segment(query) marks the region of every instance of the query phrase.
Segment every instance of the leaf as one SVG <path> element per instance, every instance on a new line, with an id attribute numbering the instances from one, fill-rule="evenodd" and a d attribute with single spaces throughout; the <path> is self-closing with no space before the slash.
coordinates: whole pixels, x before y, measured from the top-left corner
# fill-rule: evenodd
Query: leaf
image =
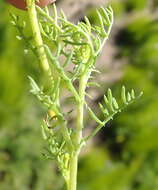
<path id="1" fill-rule="evenodd" d="M 85 42 L 75 42 L 67 40 L 63 40 L 64 43 L 78 46 L 87 45 L 87 43 Z"/>
<path id="2" fill-rule="evenodd" d="M 143 91 L 142 93 L 141 91 L 138 97 L 139 98 L 143 95 Z"/>
<path id="3" fill-rule="evenodd" d="M 127 96 L 127 101 L 130 102 L 132 98 L 131 97 L 130 93 L 128 91 Z"/>
<path id="4" fill-rule="evenodd" d="M 22 36 L 18 36 L 17 34 L 16 38 L 20 41 L 23 39 Z"/>
<path id="5" fill-rule="evenodd" d="M 45 128 L 42 124 L 41 126 L 42 130 L 41 129 L 43 138 L 45 140 L 48 138 L 46 133 Z"/>
<path id="6" fill-rule="evenodd" d="M 85 21 L 88 27 L 89 31 L 89 33 L 91 33 L 91 29 L 92 27 L 90 22 L 88 18 L 88 17 L 85 16 L 84 19 L 85 17 Z"/>
<path id="7" fill-rule="evenodd" d="M 121 110 L 125 108 L 127 105 L 132 103 L 137 99 L 142 96 L 143 93 L 142 92 L 136 97 L 135 98 L 135 93 L 133 89 L 132 88 L 131 93 L 129 92 L 127 92 L 127 97 L 126 95 L 126 91 L 124 86 L 123 85 L 121 92 L 121 96 L 123 103 L 123 104 L 119 106 L 116 99 L 114 98 L 116 97 L 113 97 L 111 89 L 108 89 L 107 93 L 107 97 L 105 94 L 104 97 L 104 101 L 106 105 L 106 107 L 105 107 L 100 103 L 99 102 L 99 106 L 103 114 L 105 115 L 105 114 L 109 116 L 109 117 L 113 117 L 113 115 L 118 114 L 116 113 L 121 112 Z"/>
<path id="8" fill-rule="evenodd" d="M 133 89 L 131 91 L 131 95 L 132 99 L 135 99 L 135 93 Z"/>
<path id="9" fill-rule="evenodd" d="M 101 8 L 104 18 L 104 24 L 108 26 L 112 23 L 111 22 L 109 18 L 109 16 L 106 10 L 102 7 Z"/>
<path id="10" fill-rule="evenodd" d="M 111 24 L 113 21 L 113 10 L 111 6 L 110 6 L 106 8 L 107 13 L 108 11 L 108 16 L 110 20 Z"/>
<path id="11" fill-rule="evenodd" d="M 111 108 L 111 107 L 107 98 L 105 94 L 104 97 L 104 101 L 107 107 L 110 112 L 112 111 Z"/>
<path id="12" fill-rule="evenodd" d="M 99 102 L 99 106 L 101 110 L 104 114 L 109 115 L 109 113 L 107 109 L 103 107 L 104 106 L 100 103 Z"/>
<path id="13" fill-rule="evenodd" d="M 35 95 L 37 95 L 40 91 L 40 89 L 32 77 L 28 76 L 29 80 L 30 80 L 31 90 L 30 92 L 34 94 Z"/>
<path id="14" fill-rule="evenodd" d="M 55 22 L 57 23 L 58 17 L 56 5 L 54 2 L 53 7 L 53 13 Z"/>
<path id="15" fill-rule="evenodd" d="M 71 63 L 71 60 L 73 55 L 73 51 L 66 56 L 67 58 L 64 63 L 63 66 L 64 67 L 65 67 Z"/>
<path id="16" fill-rule="evenodd" d="M 121 95 L 122 100 L 124 104 L 129 104 L 127 102 L 126 95 L 126 91 L 125 86 L 122 86 Z"/>
<path id="17" fill-rule="evenodd" d="M 102 16 L 98 10 L 97 9 L 97 13 L 99 20 L 100 26 L 103 34 L 105 34 L 106 33 L 104 29 L 104 25 Z"/>
<path id="18" fill-rule="evenodd" d="M 90 86 L 100 87 L 100 85 L 98 83 L 94 82 L 88 82 L 87 86 L 89 87 Z"/>
<path id="19" fill-rule="evenodd" d="M 94 69 L 91 71 L 99 74 L 102 72 L 98 71 L 100 70 Z"/>
<path id="20" fill-rule="evenodd" d="M 133 89 L 132 88 L 131 93 L 127 92 L 127 97 L 126 95 L 126 91 L 124 86 L 123 85 L 121 92 L 121 97 L 123 101 L 123 104 L 119 106 L 116 100 L 113 96 L 111 90 L 112 89 L 108 89 L 107 95 L 108 96 L 104 95 L 104 100 L 107 106 L 107 109 L 100 103 L 99 102 L 99 106 L 101 110 L 104 115 L 106 114 L 108 116 L 102 121 L 98 119 L 98 118 L 89 107 L 88 109 L 90 114 L 93 119 L 99 124 L 91 133 L 91 134 L 84 138 L 82 142 L 83 142 L 87 141 L 93 137 L 105 126 L 108 121 L 112 120 L 115 115 L 120 112 L 121 112 L 121 110 L 128 106 L 131 102 L 132 103 L 143 95 L 143 91 L 142 93 L 141 91 L 139 95 L 135 97 L 135 93 Z M 111 102 L 112 100 L 113 108 L 113 112 L 110 107 Z M 128 100 L 128 104 L 127 102 Z"/>
<path id="21" fill-rule="evenodd" d="M 84 32 L 89 33 L 89 26 L 84 23 L 85 22 L 80 22 L 78 25 Z"/>
<path id="22" fill-rule="evenodd" d="M 90 115 L 97 123 L 102 124 L 103 124 L 101 120 L 100 122 L 100 120 L 94 113 L 89 106 L 88 109 Z"/>
<path id="23" fill-rule="evenodd" d="M 65 20 L 67 20 L 67 18 L 63 10 L 61 8 L 60 13 L 61 17 Z"/>
<path id="24" fill-rule="evenodd" d="M 119 109 L 118 103 L 117 102 L 115 98 L 113 97 L 112 101 L 115 109 Z"/>
<path id="25" fill-rule="evenodd" d="M 93 97 L 89 94 L 85 92 L 85 95 L 92 100 L 93 100 Z"/>

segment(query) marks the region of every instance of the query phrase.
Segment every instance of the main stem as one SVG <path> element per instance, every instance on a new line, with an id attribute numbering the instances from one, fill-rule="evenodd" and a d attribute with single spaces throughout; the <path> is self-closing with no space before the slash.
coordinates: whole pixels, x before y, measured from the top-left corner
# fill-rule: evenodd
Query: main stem
<path id="1" fill-rule="evenodd" d="M 35 46 L 37 49 L 38 56 L 40 61 L 40 65 L 42 69 L 44 72 L 44 74 L 51 76 L 51 72 L 48 61 L 43 44 L 43 42 L 40 31 L 37 15 L 36 9 L 35 0 L 26 0 L 28 13 L 31 26 L 33 34 L 34 42 L 35 42 Z"/>
<path id="2" fill-rule="evenodd" d="M 82 138 L 82 130 L 84 126 L 83 122 L 84 110 L 85 92 L 87 81 L 86 76 L 82 76 L 80 80 L 79 89 L 80 102 L 79 102 L 77 107 L 76 126 L 76 133 L 74 139 L 74 143 L 76 148 L 77 146 L 76 150 L 73 151 L 71 155 L 70 164 L 70 174 L 68 186 L 68 190 L 76 190 L 77 188 L 77 180 L 78 162 L 78 158 L 80 151 L 80 145 Z"/>

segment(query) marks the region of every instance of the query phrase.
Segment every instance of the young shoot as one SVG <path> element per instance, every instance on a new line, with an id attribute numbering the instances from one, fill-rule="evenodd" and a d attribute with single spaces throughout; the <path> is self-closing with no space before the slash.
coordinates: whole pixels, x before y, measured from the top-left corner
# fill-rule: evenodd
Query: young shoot
<path id="1" fill-rule="evenodd" d="M 36 83 L 34 79 L 29 76 L 31 87 L 31 93 L 40 101 L 47 111 L 46 115 L 42 122 L 41 128 L 43 137 L 47 144 L 46 151 L 44 154 L 45 158 L 55 160 L 61 173 L 65 180 L 68 190 L 77 190 L 77 180 L 78 160 L 79 154 L 84 144 L 98 133 L 106 124 L 111 119 L 124 108 L 138 99 L 142 94 L 136 95 L 133 89 L 127 93 L 124 85 L 120 91 L 122 103 L 120 106 L 112 93 L 111 89 L 108 89 L 104 96 L 104 102 L 98 105 L 103 115 L 103 120 L 99 118 L 89 106 L 85 99 L 87 87 L 90 87 L 92 83 L 90 79 L 93 71 L 96 71 L 96 65 L 98 56 L 99 56 L 106 41 L 109 37 L 113 22 L 113 11 L 110 6 L 106 8 L 102 7 L 97 10 L 97 14 L 99 22 L 97 26 L 92 26 L 87 16 L 84 20 L 85 21 L 74 24 L 69 21 L 63 11 L 58 13 L 55 4 L 53 4 L 53 15 L 49 14 L 48 8 L 42 8 L 36 5 L 34 0 L 26 0 L 29 18 L 32 29 L 32 34 L 31 38 L 25 35 L 25 26 L 24 22 L 20 22 L 18 16 L 12 15 L 12 24 L 16 27 L 19 32 L 18 39 L 23 39 L 26 44 L 26 48 L 32 50 L 36 56 L 45 75 L 49 82 L 49 89 L 45 90 L 45 86 Z M 65 113 L 62 103 L 63 101 L 63 91 L 67 91 L 72 99 L 73 107 L 76 111 L 75 124 L 73 128 L 69 122 L 69 116 L 71 115 L 71 111 Z M 96 128 L 90 132 L 89 136 L 83 136 L 83 131 L 85 130 L 84 119 L 85 111 L 88 111 L 89 115 L 96 123 Z M 94 85 L 98 85 L 96 81 Z"/>

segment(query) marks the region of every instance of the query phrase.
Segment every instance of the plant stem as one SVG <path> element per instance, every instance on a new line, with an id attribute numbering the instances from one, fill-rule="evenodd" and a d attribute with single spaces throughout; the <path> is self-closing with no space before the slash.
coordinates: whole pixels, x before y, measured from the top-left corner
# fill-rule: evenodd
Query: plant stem
<path id="1" fill-rule="evenodd" d="M 50 76 L 51 74 L 51 72 L 48 61 L 43 44 L 43 42 L 40 31 L 37 15 L 36 9 L 35 0 L 26 0 L 28 12 L 30 22 L 33 34 L 35 45 L 35 46 L 37 49 L 38 57 L 39 55 L 40 65 L 41 67 L 44 72 L 44 74 L 46 74 Z"/>
<path id="2" fill-rule="evenodd" d="M 87 78 L 86 76 L 82 76 L 80 80 L 79 89 L 80 102 L 78 103 L 77 108 L 76 125 L 77 123 L 76 130 L 76 134 L 73 140 L 74 140 L 75 147 L 77 147 L 71 155 L 70 164 L 70 174 L 68 190 L 76 190 L 77 188 L 77 179 L 78 161 L 78 156 L 80 152 L 81 146 L 80 148 L 80 144 L 82 139 L 82 130 L 84 126 L 83 122 L 84 110 L 85 92 L 87 82 Z"/>
<path id="3" fill-rule="evenodd" d="M 76 143 L 77 147 L 79 145 L 82 138 L 82 130 L 84 126 L 83 121 L 84 107 L 85 95 L 85 91 L 87 83 L 87 76 L 85 75 L 83 75 L 80 80 L 79 83 L 79 91 L 80 101 L 77 108 L 77 116 L 76 121 L 77 119 L 76 124 L 77 122 L 76 131 Z"/>
<path id="4" fill-rule="evenodd" d="M 70 163 L 70 173 L 68 185 L 68 190 L 76 190 L 77 188 L 77 177 L 78 163 L 78 153 L 75 152 L 71 154 Z"/>

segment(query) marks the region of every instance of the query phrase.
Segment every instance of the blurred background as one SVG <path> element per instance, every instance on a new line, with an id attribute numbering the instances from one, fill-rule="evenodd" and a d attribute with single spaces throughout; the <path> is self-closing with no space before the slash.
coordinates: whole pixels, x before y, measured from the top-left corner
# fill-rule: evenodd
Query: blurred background
<path id="1" fill-rule="evenodd" d="M 109 4 L 113 7 L 115 15 L 115 21 L 110 38 L 99 59 L 98 64 L 98 68 L 104 72 L 100 75 L 96 76 L 102 87 L 101 89 L 92 89 L 90 92 L 94 100 L 93 104 L 95 109 L 96 103 L 102 100 L 102 97 L 108 87 L 112 88 L 114 93 L 118 98 L 118 93 L 121 85 L 124 84 L 129 88 L 135 88 L 138 93 L 141 89 L 144 93 L 143 98 L 120 114 L 103 129 L 84 150 L 80 158 L 78 180 L 78 190 L 158 190 L 158 0 L 99 0 L 58 0 L 57 7 L 63 9 L 71 20 L 75 22 L 83 19 L 83 15 L 87 15 L 92 23 L 97 23 L 97 18 L 94 10 L 101 5 L 105 6 Z M 63 181 L 59 174 L 55 164 L 48 160 L 44 160 L 42 156 L 42 149 L 44 144 L 39 126 L 44 114 L 44 111 L 41 106 L 29 92 L 29 84 L 27 76 L 30 75 L 37 80 L 40 78 L 40 74 L 37 63 L 34 56 L 30 52 L 26 55 L 24 52 L 25 46 L 23 42 L 16 39 L 17 31 L 10 23 L 10 19 L 9 12 L 15 13 L 27 20 L 27 15 L 24 11 L 20 11 L 6 4 L 3 0 L 0 3 L 0 190 L 64 190 Z M 95 127 L 94 123 L 89 123 L 87 128 Z"/>

